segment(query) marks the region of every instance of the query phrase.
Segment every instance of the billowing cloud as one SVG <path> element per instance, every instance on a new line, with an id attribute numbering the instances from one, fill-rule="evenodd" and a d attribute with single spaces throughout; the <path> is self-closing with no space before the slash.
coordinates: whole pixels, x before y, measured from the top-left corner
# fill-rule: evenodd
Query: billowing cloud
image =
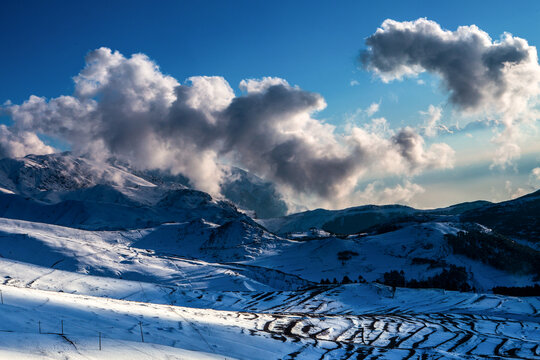
<path id="1" fill-rule="evenodd" d="M 415 197 L 420 194 L 424 193 L 425 189 L 421 186 L 406 179 L 399 183 L 392 185 L 387 184 L 384 180 L 375 180 L 362 187 L 357 188 L 354 192 L 341 197 L 335 197 L 323 199 L 316 199 L 315 203 L 312 198 L 301 197 L 302 204 L 305 205 L 300 207 L 293 203 L 289 203 L 287 206 L 295 212 L 306 210 L 306 208 L 320 207 L 331 209 L 356 206 L 359 204 L 373 204 L 377 205 L 392 204 L 404 204 L 415 205 Z"/>
<path id="2" fill-rule="evenodd" d="M 452 166 L 453 150 L 445 144 L 426 145 L 422 137 L 410 128 L 384 133 L 371 132 L 367 127 L 352 126 L 346 133 L 338 132 L 334 126 L 313 118 L 314 114 L 327 106 L 322 96 L 290 85 L 282 78 L 247 79 L 240 83 L 242 94 L 238 97 L 224 78 L 216 76 L 193 76 L 184 83 L 162 73 L 154 62 L 141 53 L 126 57 L 107 48 L 100 48 L 87 55 L 86 66 L 75 78 L 75 91 L 73 95 L 49 99 L 32 96 L 21 105 L 7 105 L 4 110 L 12 117 L 16 131 L 34 131 L 62 139 L 70 144 L 74 152 L 102 159 L 112 156 L 130 162 L 134 167 L 166 169 L 186 175 L 197 188 L 217 194 L 222 173 L 219 163 L 224 160 L 237 165 L 276 183 L 283 192 L 306 194 L 320 198 L 343 198 L 353 193 L 360 178 L 368 171 L 409 176 L 428 168 L 446 168 Z"/>
<path id="3" fill-rule="evenodd" d="M 526 40 L 511 35 L 507 33 L 498 41 L 493 42 L 489 35 L 474 25 L 460 27 L 454 32 L 442 29 L 438 23 L 425 19 L 419 19 L 412 22 L 401 22 L 386 20 L 376 32 L 366 40 L 367 50 L 362 54 L 361 59 L 366 68 L 375 72 L 385 81 L 400 79 L 405 76 L 417 75 L 425 70 L 440 75 L 450 93 L 450 100 L 464 109 L 476 109 L 488 103 L 491 105 L 520 90 L 530 94 L 538 94 L 538 84 L 528 88 L 527 82 L 519 84 L 518 80 L 530 79 L 525 70 L 533 70 L 533 76 L 538 76 L 538 61 L 535 47 L 529 46 Z"/>
<path id="4" fill-rule="evenodd" d="M 453 161 L 453 150 L 446 144 L 441 143 L 432 145 L 427 152 L 426 150 L 423 138 L 411 128 L 407 127 L 398 132 L 392 139 L 402 157 L 408 160 L 407 162 L 411 170 L 427 168 L 436 168 L 440 166 L 447 168 L 450 167 Z"/>
<path id="5" fill-rule="evenodd" d="M 391 203 L 406 204 L 410 204 L 416 195 L 423 193 L 425 189 L 419 185 L 406 180 L 403 183 L 392 186 L 385 186 L 384 181 L 374 181 L 355 193 L 353 197 L 349 201 L 349 205 L 352 206 L 355 204 L 364 203 L 377 204 L 381 205 Z"/>
<path id="6" fill-rule="evenodd" d="M 24 131 L 20 132 L 12 132 L 7 126 L 2 124 L 0 127 L 0 158 L 11 157 L 22 157 L 31 154 L 39 155 L 53 153 L 54 149 L 51 147 L 44 144 L 35 133 L 28 132 Z"/>
<path id="7" fill-rule="evenodd" d="M 393 187 L 386 187 L 381 190 L 377 189 L 376 184 L 373 183 L 368 186 L 368 191 L 364 191 L 368 195 L 377 199 L 377 204 L 383 204 L 394 203 L 407 204 L 411 202 L 415 196 L 421 193 L 425 192 L 425 189 L 419 185 L 406 180 L 403 184 L 399 184 Z"/>
<path id="8" fill-rule="evenodd" d="M 384 81 L 398 80 L 404 77 L 415 76 L 423 72 L 429 72 L 439 75 L 444 86 L 449 91 L 450 101 L 459 109 L 467 113 L 484 113 L 489 116 L 496 116 L 498 123 L 503 125 L 503 130 L 493 141 L 501 146 L 493 162 L 497 165 L 504 166 L 520 155 L 515 147 L 520 135 L 516 125 L 525 122 L 535 122 L 539 113 L 533 108 L 537 104 L 540 91 L 540 70 L 536 48 L 523 39 L 505 33 L 499 40 L 493 41 L 488 34 L 475 26 L 461 26 L 455 31 L 444 30 L 435 22 L 423 18 L 410 22 L 400 22 L 386 19 L 378 30 L 366 40 L 367 49 L 362 53 L 360 59 L 365 68 L 372 71 Z"/>

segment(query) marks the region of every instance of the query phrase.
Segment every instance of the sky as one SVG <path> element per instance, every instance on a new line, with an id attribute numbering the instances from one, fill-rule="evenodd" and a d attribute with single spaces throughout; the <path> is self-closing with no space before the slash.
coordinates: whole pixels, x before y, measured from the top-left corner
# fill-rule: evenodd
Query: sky
<path id="1" fill-rule="evenodd" d="M 236 165 L 274 182 L 292 209 L 323 207 L 336 208 L 372 203 L 399 203 L 428 208 L 475 200 L 503 201 L 536 190 L 540 185 L 540 138 L 536 113 L 540 79 L 536 49 L 540 41 L 537 24 L 540 8 L 538 1 L 503 2 L 465 1 L 444 2 L 422 1 L 381 1 L 371 4 L 355 1 L 297 1 L 291 2 L 223 1 L 113 1 L 73 2 L 63 1 L 7 1 L 0 15 L 0 39 L 4 49 L 0 62 L 0 122 L 0 156 L 12 156 L 70 150 L 98 158 L 120 157 L 142 168 L 159 168 L 186 174 L 195 187 L 219 195 L 219 180 L 226 176 L 218 165 L 224 163 Z"/>

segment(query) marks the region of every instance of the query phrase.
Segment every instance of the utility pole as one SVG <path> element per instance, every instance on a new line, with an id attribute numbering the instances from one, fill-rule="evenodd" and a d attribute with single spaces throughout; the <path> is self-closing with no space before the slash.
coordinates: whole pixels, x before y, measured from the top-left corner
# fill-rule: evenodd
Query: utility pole
<path id="1" fill-rule="evenodd" d="M 140 321 L 139 320 L 140 332 L 141 336 L 141 340 L 144 344 L 144 339 L 142 326 L 142 322 Z"/>
<path id="2" fill-rule="evenodd" d="M 38 328 L 40 335 L 42 333 L 41 328 L 41 321 L 38 321 Z"/>
<path id="3" fill-rule="evenodd" d="M 64 335 L 64 333 L 63 320 L 61 320 L 61 335 Z"/>
<path id="4" fill-rule="evenodd" d="M 101 351 L 102 348 L 101 343 L 101 332 L 99 332 L 99 350 Z"/>

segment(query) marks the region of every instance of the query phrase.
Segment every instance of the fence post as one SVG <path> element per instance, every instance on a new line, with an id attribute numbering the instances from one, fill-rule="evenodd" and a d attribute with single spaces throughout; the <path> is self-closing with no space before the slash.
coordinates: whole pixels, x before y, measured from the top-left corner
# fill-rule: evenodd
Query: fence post
<path id="1" fill-rule="evenodd" d="M 102 348 L 101 343 L 101 332 L 99 332 L 99 350 L 101 351 Z"/>
<path id="2" fill-rule="evenodd" d="M 142 322 L 140 321 L 139 320 L 140 332 L 141 336 L 141 340 L 144 344 L 144 339 L 142 326 Z"/>

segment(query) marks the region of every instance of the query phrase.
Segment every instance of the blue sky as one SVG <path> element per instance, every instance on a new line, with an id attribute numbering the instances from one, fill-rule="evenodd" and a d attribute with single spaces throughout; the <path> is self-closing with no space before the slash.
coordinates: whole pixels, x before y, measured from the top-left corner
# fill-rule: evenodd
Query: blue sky
<path id="1" fill-rule="evenodd" d="M 452 31 L 462 25 L 476 25 L 496 40 L 504 31 L 525 39 L 534 47 L 540 44 L 538 21 L 540 17 L 540 3 L 536 1 L 520 1 L 510 4 L 506 1 L 461 1 L 445 2 L 423 1 L 381 1 L 370 3 L 355 1 L 301 1 L 285 2 L 241 1 L 228 2 L 218 1 L 100 1 L 84 2 L 62 1 L 5 1 L 0 17 L 0 40 L 4 48 L 0 61 L 0 103 L 9 100 L 19 105 L 32 94 L 49 98 L 73 94 L 73 78 L 84 66 L 84 54 L 100 47 L 107 47 L 128 56 L 134 53 L 144 53 L 158 64 L 161 71 L 182 82 L 192 75 L 222 75 L 239 95 L 238 85 L 242 79 L 270 76 L 283 78 L 305 90 L 322 94 L 328 106 L 314 117 L 341 128 L 352 115 L 374 103 L 381 104 L 375 117 L 384 117 L 392 128 L 420 125 L 426 118 L 420 112 L 435 104 L 443 109 L 442 121 L 450 127 L 463 118 L 449 102 L 449 94 L 442 89 L 438 75 L 425 73 L 418 78 L 384 83 L 370 72 L 360 68 L 356 57 L 366 47 L 364 40 L 375 32 L 384 20 L 410 21 L 425 17 Z M 501 200 L 511 197 L 521 188 L 523 193 L 538 186 L 531 177 L 531 170 L 539 166 L 538 135 L 533 135 L 524 140 L 520 158 L 503 170 L 491 167 L 489 156 L 495 149 L 490 141 L 493 129 L 475 130 L 474 142 L 460 134 L 440 135 L 434 139 L 426 139 L 427 143 L 443 141 L 456 150 L 456 163 L 451 170 L 428 170 L 409 179 L 423 187 L 424 191 L 408 202 L 418 206 L 437 206 L 473 199 Z M 370 121 L 364 115 L 354 120 L 360 123 Z M 63 141 L 54 139 L 51 144 L 58 147 Z M 471 154 L 482 153 L 486 154 L 472 160 Z M 425 84 L 419 85 L 417 79 L 422 79 Z M 364 177 L 360 184 L 370 182 Z"/>
<path id="2" fill-rule="evenodd" d="M 129 55 L 141 51 L 157 61 L 163 71 L 180 79 L 195 75 L 223 75 L 234 85 L 246 77 L 279 76 L 306 89 L 321 93 L 329 104 L 327 112 L 334 117 L 377 99 L 388 97 L 389 87 L 372 80 L 371 74 L 356 69 L 356 56 L 364 46 L 363 42 L 385 19 L 408 20 L 427 17 L 452 30 L 461 25 L 475 24 L 495 38 L 506 31 L 527 39 L 533 45 L 540 43 L 540 33 L 537 29 L 537 21 L 540 16 L 540 3 L 533 1 L 516 2 L 510 7 L 507 1 L 490 1 L 488 7 L 484 1 L 456 1 L 443 3 L 430 1 L 378 1 L 370 5 L 357 1 L 341 1 L 338 5 L 330 1 L 265 2 L 261 1 L 164 1 L 157 4 L 147 1 L 96 1 L 88 2 L 58 1 L 4 2 L 0 18 L 0 38 L 7 52 L 0 59 L 0 77 L 4 85 L 0 90 L 0 98 L 20 102 L 33 93 L 49 97 L 69 93 L 73 86 L 71 78 L 84 64 L 82 55 L 102 45 Z M 397 84 L 393 90 L 401 97 L 407 97 L 408 87 Z M 418 95 L 411 96 L 402 103 L 418 103 Z M 351 90 L 349 84 L 354 79 L 363 84 Z"/>

